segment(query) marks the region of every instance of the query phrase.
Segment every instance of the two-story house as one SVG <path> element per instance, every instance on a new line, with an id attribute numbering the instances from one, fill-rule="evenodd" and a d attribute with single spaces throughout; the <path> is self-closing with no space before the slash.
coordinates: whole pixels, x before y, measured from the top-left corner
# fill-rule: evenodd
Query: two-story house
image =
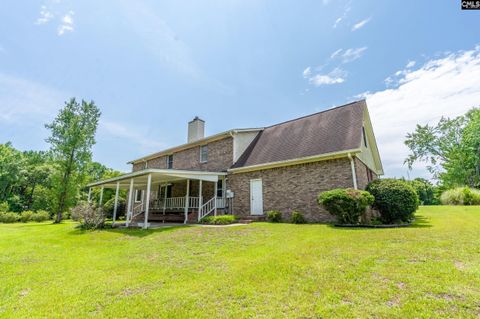
<path id="1" fill-rule="evenodd" d="M 230 130 L 210 136 L 204 137 L 205 122 L 197 117 L 188 123 L 188 138 L 187 143 L 157 152 L 131 161 L 133 172 L 117 177 L 93 183 L 88 187 L 113 188 L 117 190 L 128 189 L 127 210 L 127 225 L 134 223 L 147 228 L 151 222 L 172 222 L 195 223 L 207 215 L 229 213 L 244 218 L 253 218 L 271 210 L 280 210 L 286 219 L 293 210 L 303 212 L 308 220 L 314 222 L 329 222 L 334 218 L 317 204 L 317 197 L 320 192 L 336 188 L 365 188 L 368 182 L 384 173 L 366 103 L 362 100 L 317 113 L 267 127 Z"/>

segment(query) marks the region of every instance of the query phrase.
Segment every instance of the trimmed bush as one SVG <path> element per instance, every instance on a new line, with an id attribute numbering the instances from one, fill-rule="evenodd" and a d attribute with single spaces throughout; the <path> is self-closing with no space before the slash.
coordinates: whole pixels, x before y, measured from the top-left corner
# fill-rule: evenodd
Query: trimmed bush
<path id="1" fill-rule="evenodd" d="M 220 215 L 216 216 L 209 216 L 203 217 L 200 221 L 200 223 L 204 224 L 219 225 L 224 225 L 231 224 L 236 222 L 236 216 L 232 215 Z"/>
<path id="2" fill-rule="evenodd" d="M 440 200 L 442 204 L 447 205 L 480 205 L 480 190 L 475 189 L 471 189 L 468 187 L 459 187 L 457 188 L 448 190 L 442 193 Z"/>
<path id="3" fill-rule="evenodd" d="M 20 217 L 21 216 L 17 213 L 11 212 L 0 212 L 0 223 L 14 223 L 18 221 Z"/>
<path id="4" fill-rule="evenodd" d="M 358 224 L 361 216 L 365 213 L 366 208 L 374 202 L 374 197 L 369 193 L 370 192 L 352 189 L 336 189 L 324 192 L 319 195 L 318 200 L 319 204 L 323 205 L 329 213 L 336 216 L 340 224 Z"/>
<path id="5" fill-rule="evenodd" d="M 32 215 L 31 220 L 37 222 L 42 222 L 50 219 L 50 215 L 49 212 L 43 210 L 39 210 Z"/>
<path id="6" fill-rule="evenodd" d="M 276 223 L 281 222 L 282 218 L 282 213 L 278 211 L 273 211 L 275 210 L 266 212 L 267 219 L 269 222 L 273 222 Z"/>
<path id="7" fill-rule="evenodd" d="M 19 220 L 24 223 L 28 222 L 32 220 L 32 215 L 33 217 L 34 213 L 35 212 L 27 210 L 29 211 L 25 211 L 21 212 Z"/>
<path id="8" fill-rule="evenodd" d="M 385 223 L 408 222 L 412 220 L 414 212 L 417 210 L 419 203 L 419 198 L 414 188 L 406 182 L 398 179 L 377 179 L 367 185 L 367 191 L 371 193 L 374 196 L 375 200 L 372 206 L 380 211 L 381 220 Z"/>
<path id="9" fill-rule="evenodd" d="M 295 211 L 293 211 L 291 215 L 291 222 L 294 224 L 305 224 L 306 222 L 306 220 L 304 216 L 301 212 Z"/>

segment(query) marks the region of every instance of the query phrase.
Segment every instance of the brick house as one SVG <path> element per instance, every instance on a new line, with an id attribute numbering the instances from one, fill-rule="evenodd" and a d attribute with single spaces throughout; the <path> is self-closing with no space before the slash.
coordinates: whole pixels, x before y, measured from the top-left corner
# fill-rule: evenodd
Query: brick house
<path id="1" fill-rule="evenodd" d="M 132 161 L 132 172 L 118 177 L 92 183 L 88 187 L 114 188 L 128 190 L 127 207 L 127 225 L 134 223 L 147 228 L 152 222 L 173 222 L 196 223 L 204 216 L 228 213 L 244 218 L 255 218 L 270 210 L 279 210 L 287 219 L 293 210 L 303 212 L 307 220 L 314 222 L 329 222 L 334 218 L 318 205 L 316 199 L 320 192 L 336 188 L 365 188 L 368 182 L 384 173 L 365 99 L 314 114 L 262 128 L 234 129 L 207 137 L 204 136 L 205 122 L 197 117 L 188 124 L 188 142 Z"/>

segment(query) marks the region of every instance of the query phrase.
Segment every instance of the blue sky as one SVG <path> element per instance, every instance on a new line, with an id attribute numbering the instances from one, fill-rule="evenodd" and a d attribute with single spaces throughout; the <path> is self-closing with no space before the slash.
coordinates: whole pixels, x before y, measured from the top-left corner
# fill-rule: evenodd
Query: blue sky
<path id="1" fill-rule="evenodd" d="M 51 121 L 65 100 L 73 96 L 95 101 L 103 112 L 94 150 L 94 159 L 116 169 L 128 171 L 127 161 L 186 141 L 186 122 L 197 115 L 206 120 L 207 135 L 235 128 L 265 126 L 322 110 L 361 98 L 367 99 L 387 176 L 408 176 L 403 161 L 408 152 L 403 145 L 404 136 L 418 123 L 433 123 L 442 115 L 455 116 L 480 103 L 480 11 L 460 11 L 460 1 L 341 1 L 327 0 L 305 1 L 220 0 L 214 1 L 68 1 L 64 0 L 36 1 L 3 0 L 0 5 L 0 142 L 10 141 L 19 149 L 47 149 L 44 139 L 49 135 L 43 124 Z M 427 176 L 422 165 L 417 165 L 410 176 Z"/>

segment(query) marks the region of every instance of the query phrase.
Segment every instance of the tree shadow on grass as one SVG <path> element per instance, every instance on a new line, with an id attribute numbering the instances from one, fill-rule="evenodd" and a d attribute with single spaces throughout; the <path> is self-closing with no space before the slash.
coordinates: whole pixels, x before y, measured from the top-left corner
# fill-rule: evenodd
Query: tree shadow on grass
<path id="1" fill-rule="evenodd" d="M 107 228 L 95 230 L 85 230 L 78 228 L 76 228 L 69 232 L 70 235 L 83 235 L 98 232 L 107 232 L 121 234 L 128 236 L 142 238 L 151 235 L 159 233 L 164 233 L 171 232 L 175 231 L 179 229 L 190 227 L 189 225 L 176 225 L 172 226 L 164 226 L 156 228 L 145 229 L 139 228 Z"/>

